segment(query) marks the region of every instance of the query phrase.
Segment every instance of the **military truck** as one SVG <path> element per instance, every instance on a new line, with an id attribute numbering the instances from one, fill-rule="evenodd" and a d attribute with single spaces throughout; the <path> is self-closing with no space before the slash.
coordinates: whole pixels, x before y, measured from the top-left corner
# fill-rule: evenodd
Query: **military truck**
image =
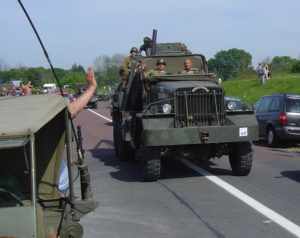
<path id="1" fill-rule="evenodd" d="M 219 158 L 224 155 L 228 155 L 233 174 L 240 176 L 247 176 L 251 170 L 253 157 L 252 141 L 258 140 L 258 125 L 253 111 L 248 109 L 242 110 L 235 110 L 235 102 L 227 102 L 228 108 L 225 108 L 224 102 L 225 90 L 218 85 L 218 80 L 215 74 L 208 72 L 207 62 L 204 55 L 182 52 L 182 43 L 156 43 L 156 34 L 154 30 L 152 39 L 146 37 L 140 49 L 146 52 L 146 56 L 139 56 L 134 59 L 128 81 L 126 91 L 118 90 L 113 96 L 113 134 L 115 153 L 121 160 L 126 161 L 134 158 L 141 161 L 142 178 L 146 181 L 155 181 L 159 179 L 162 159 L 170 159 L 186 158 L 192 160 L 208 160 L 212 158 Z M 158 58 L 162 58 L 166 63 L 167 75 L 153 76 L 148 79 L 144 79 L 141 67 L 135 68 L 143 62 L 147 64 L 147 70 L 154 69 Z M 193 67 L 199 70 L 193 74 L 179 74 L 178 72 L 184 68 L 184 59 L 191 59 Z"/>
<path id="2" fill-rule="evenodd" d="M 83 159 L 74 160 L 72 154 L 72 126 L 69 117 L 68 103 L 62 96 L 47 94 L 22 97 L 6 97 L 0 99 L 0 109 L 2 113 L 0 120 L 1 125 L 0 134 L 0 237 L 19 237 L 28 238 L 37 237 L 41 238 L 56 237 L 83 237 L 83 229 L 79 222 L 80 218 L 98 207 L 98 201 L 93 199 L 90 184 L 88 169 Z M 60 197 L 59 190 L 59 178 L 63 158 L 68 169 L 68 177 L 69 185 L 68 194 Z M 79 197 L 79 191 L 75 192 L 75 176 L 74 165 L 77 165 L 80 175 L 81 200 Z M 63 154 L 66 147 L 66 155 Z"/>
<path id="3" fill-rule="evenodd" d="M 87 104 L 87 107 L 95 108 L 95 110 L 98 106 L 99 96 L 96 94 L 94 94 L 91 98 Z M 85 91 L 88 87 L 88 85 L 86 84 L 79 84 L 77 85 L 76 86 L 76 92 L 75 96 L 78 97 L 83 93 L 85 92 Z"/>

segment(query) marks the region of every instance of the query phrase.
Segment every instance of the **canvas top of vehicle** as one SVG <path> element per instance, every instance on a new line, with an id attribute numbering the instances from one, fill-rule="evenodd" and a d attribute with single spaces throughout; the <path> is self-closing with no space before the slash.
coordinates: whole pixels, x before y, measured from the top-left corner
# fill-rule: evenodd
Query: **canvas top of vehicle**
<path id="1" fill-rule="evenodd" d="M 94 208 L 98 206 L 97 202 L 92 199 L 88 201 L 75 199 L 75 191 L 73 185 L 73 174 L 69 172 L 69 194 L 65 197 L 59 195 L 58 189 L 60 170 L 66 144 L 66 163 L 70 172 L 72 157 L 72 134 L 68 108 L 69 102 L 63 96 L 45 94 L 22 97 L 11 97 L 0 100 L 0 110 L 3 114 L 0 118 L 1 127 L 0 132 L 0 213 L 1 220 L 0 225 L 0 235 L 12 237 L 44 237 L 49 230 L 57 232 L 64 238 L 63 234 L 67 234 L 72 226 L 78 235 L 84 232 L 78 222 L 79 218 L 87 213 L 92 209 L 81 210 L 86 212 L 79 212 L 80 208 Z"/>

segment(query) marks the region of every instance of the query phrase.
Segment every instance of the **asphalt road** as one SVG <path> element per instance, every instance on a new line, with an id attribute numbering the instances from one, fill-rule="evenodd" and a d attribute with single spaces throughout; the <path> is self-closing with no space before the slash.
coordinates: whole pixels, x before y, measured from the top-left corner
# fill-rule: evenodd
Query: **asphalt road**
<path id="1" fill-rule="evenodd" d="M 140 175 L 140 167 L 138 161 L 122 162 L 114 155 L 112 136 L 112 126 L 109 113 L 109 102 L 101 102 L 97 110 L 85 109 L 74 119 L 75 126 L 81 124 L 84 141 L 85 156 L 91 176 L 92 190 L 95 199 L 100 200 L 100 206 L 81 220 L 84 230 L 84 237 L 127 238 L 153 238 L 168 237 L 173 238 L 214 237 L 273 238 L 300 237 L 300 188 L 300 155 L 284 151 L 279 148 L 275 149 L 268 148 L 262 143 L 254 143 L 254 163 L 250 175 L 246 177 L 236 177 L 231 175 L 231 171 L 227 157 L 193 165 L 185 161 L 163 161 L 161 179 L 157 182 L 142 182 Z"/>

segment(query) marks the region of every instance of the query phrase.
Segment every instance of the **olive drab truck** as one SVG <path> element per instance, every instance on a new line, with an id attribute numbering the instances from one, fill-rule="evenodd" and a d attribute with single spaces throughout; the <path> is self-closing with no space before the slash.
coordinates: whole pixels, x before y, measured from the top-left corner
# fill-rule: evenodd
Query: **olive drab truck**
<path id="1" fill-rule="evenodd" d="M 86 165 L 82 159 L 76 161 L 72 155 L 72 132 L 67 101 L 63 97 L 58 95 L 45 94 L 22 97 L 8 97 L 0 99 L 0 110 L 2 114 L 0 121 L 1 126 L 0 135 L 0 237 L 14 237 L 31 238 L 36 237 L 40 238 L 57 237 L 65 238 L 70 237 L 79 238 L 83 236 L 83 229 L 79 222 L 80 218 L 98 207 L 98 202 L 92 198 L 89 175 Z M 68 169 L 69 188 L 66 196 L 60 196 L 58 192 L 60 171 L 63 158 Z M 76 192 L 74 187 L 75 171 L 71 172 L 78 166 L 80 174 L 81 199 L 79 190 Z"/>
<path id="2" fill-rule="evenodd" d="M 224 102 L 225 90 L 218 85 L 218 80 L 215 74 L 208 72 L 207 62 L 203 54 L 193 54 L 188 51 L 182 51 L 182 43 L 156 43 L 156 30 L 154 30 L 152 39 L 146 36 L 140 50 L 146 52 L 146 56 L 137 56 L 133 62 L 125 93 L 119 89 L 113 96 L 112 109 L 113 119 L 113 136 L 116 155 L 122 160 L 136 159 L 141 161 L 142 178 L 146 181 L 156 181 L 160 178 L 161 161 L 165 159 L 187 158 L 193 160 L 207 160 L 227 155 L 234 175 L 243 176 L 248 175 L 251 169 L 253 156 L 252 141 L 258 140 L 258 125 L 253 111 L 247 109 L 240 111 L 234 111 L 234 102 L 230 103 L 230 109 L 225 108 Z M 155 69 L 156 60 L 162 57 L 166 64 L 166 75 L 152 76 L 148 79 L 143 78 L 143 73 L 140 66 L 135 73 L 136 64 L 140 65 L 143 61 L 147 66 L 147 70 Z M 198 70 L 192 74 L 178 74 L 184 67 L 184 59 L 191 59 L 193 67 Z"/>

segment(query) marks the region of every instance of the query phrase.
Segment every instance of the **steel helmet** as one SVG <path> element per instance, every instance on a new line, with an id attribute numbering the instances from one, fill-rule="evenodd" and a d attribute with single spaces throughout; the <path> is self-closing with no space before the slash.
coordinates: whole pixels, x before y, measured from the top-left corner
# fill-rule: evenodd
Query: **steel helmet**
<path id="1" fill-rule="evenodd" d="M 130 51 L 130 53 L 134 52 L 138 53 L 138 49 L 136 47 L 132 47 Z"/>
<path id="2" fill-rule="evenodd" d="M 156 65 L 161 64 L 167 65 L 166 64 L 166 63 L 163 58 L 159 58 L 156 62 Z"/>

